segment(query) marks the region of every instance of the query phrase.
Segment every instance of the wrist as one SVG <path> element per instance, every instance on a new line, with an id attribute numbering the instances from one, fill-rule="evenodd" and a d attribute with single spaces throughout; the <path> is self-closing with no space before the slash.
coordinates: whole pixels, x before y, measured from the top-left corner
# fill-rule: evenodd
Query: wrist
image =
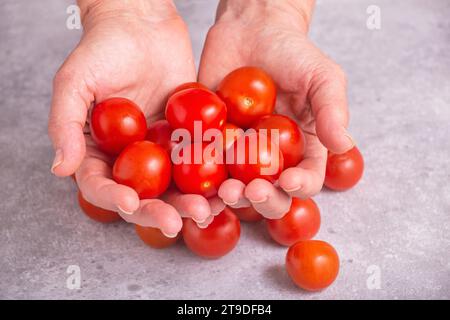
<path id="1" fill-rule="evenodd" d="M 157 22 L 173 18 L 178 17 L 178 14 L 172 0 L 77 0 L 78 4 L 80 8 L 81 18 L 84 27 L 86 28 L 104 19 L 121 17 L 122 18 L 142 19 L 152 22 Z"/>
<path id="2" fill-rule="evenodd" d="M 279 23 L 296 28 L 305 33 L 308 31 L 312 16 L 315 3 L 315 0 L 286 0 L 282 1 L 278 0 L 248 0 L 244 1 L 238 0 L 221 0 L 217 10 L 216 21 L 238 20 L 242 21 L 246 24 L 260 19 L 267 23 Z"/>

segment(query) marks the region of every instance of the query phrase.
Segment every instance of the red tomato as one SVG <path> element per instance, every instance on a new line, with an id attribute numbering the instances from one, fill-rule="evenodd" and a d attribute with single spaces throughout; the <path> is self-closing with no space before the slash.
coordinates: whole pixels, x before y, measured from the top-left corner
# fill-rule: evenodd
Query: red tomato
<path id="1" fill-rule="evenodd" d="M 171 176 L 171 164 L 170 159 L 167 153 L 161 146 L 149 141 L 140 141 L 132 144 L 125 148 L 115 161 L 113 168 L 113 177 L 116 182 L 120 184 L 126 185 L 134 189 L 138 194 L 141 199 L 155 198 L 164 193 L 170 184 Z"/>
<path id="2" fill-rule="evenodd" d="M 146 139 L 157 144 L 161 146 L 170 154 L 172 149 L 177 143 L 177 142 L 171 140 L 171 135 L 173 130 L 167 120 L 158 120 L 149 125 L 147 133 Z"/>
<path id="3" fill-rule="evenodd" d="M 270 138 L 273 129 L 279 129 L 279 141 L 277 142 L 283 155 L 285 169 L 296 166 L 303 158 L 305 147 L 305 139 L 303 133 L 296 123 L 291 119 L 283 115 L 268 115 L 259 119 L 254 126 L 255 130 L 267 129 L 267 134 Z"/>
<path id="4" fill-rule="evenodd" d="M 241 136 L 244 134 L 244 131 L 238 127 L 230 123 L 226 123 L 223 128 L 222 132 L 223 140 L 223 151 L 225 152 L 228 148 L 232 146 L 235 141 Z"/>
<path id="5" fill-rule="evenodd" d="M 346 190 L 351 188 L 356 185 L 362 176 L 364 168 L 364 161 L 362 156 L 357 147 L 355 147 L 343 154 L 336 154 L 329 152 L 327 162 L 325 180 L 325 184 L 328 188 L 339 191 Z"/>
<path id="6" fill-rule="evenodd" d="M 283 170 L 283 156 L 281 152 L 278 152 L 278 158 L 272 158 L 272 153 L 279 149 L 277 145 L 272 145 L 269 139 L 266 139 L 266 143 L 261 147 L 259 146 L 261 137 L 262 135 L 255 133 L 249 133 L 238 138 L 233 146 L 234 154 L 234 159 L 229 159 L 231 147 L 227 153 L 227 165 L 230 175 L 234 178 L 240 180 L 246 184 L 257 178 L 265 179 L 271 182 L 275 182 Z M 262 169 L 269 169 L 274 172 L 263 172 Z M 253 163 L 249 160 L 257 160 Z M 244 146 L 241 151 L 241 145 Z M 254 140 L 254 144 L 250 142 Z"/>
<path id="7" fill-rule="evenodd" d="M 239 220 L 229 208 L 225 208 L 220 214 L 215 217 L 213 221 L 208 227 L 203 229 L 198 227 L 196 223 L 191 219 L 184 219 L 182 233 L 184 241 L 189 249 L 198 255 L 207 258 L 218 258 L 227 254 L 235 247 L 240 237 L 240 224 Z"/>
<path id="8" fill-rule="evenodd" d="M 174 238 L 169 238 L 164 235 L 158 228 L 148 227 L 144 227 L 139 225 L 135 225 L 136 232 L 142 241 L 151 247 L 158 249 L 166 248 L 176 243 L 180 235 L 178 235 Z"/>
<path id="9" fill-rule="evenodd" d="M 82 195 L 80 191 L 78 191 L 78 199 L 79 205 L 83 212 L 90 218 L 96 221 L 104 223 L 109 223 L 119 221 L 122 219 L 118 213 L 97 207 L 85 200 Z"/>
<path id="10" fill-rule="evenodd" d="M 183 84 L 182 84 L 175 88 L 171 94 L 172 95 L 183 90 L 195 88 L 209 90 L 206 86 L 200 83 L 196 82 L 188 82 Z"/>
<path id="11" fill-rule="evenodd" d="M 315 202 L 311 199 L 304 200 L 297 198 L 293 198 L 291 206 L 288 212 L 280 219 L 266 219 L 266 223 L 268 231 L 272 238 L 281 245 L 290 246 L 301 240 L 308 240 L 314 237 L 320 228 L 321 217 L 320 219 L 320 211 Z"/>
<path id="12" fill-rule="evenodd" d="M 257 120 L 261 117 L 272 113 L 275 107 L 276 93 L 276 87 L 274 82 L 268 74 L 261 69 L 254 67 L 243 67 L 233 71 L 226 76 L 218 86 L 217 93 L 222 100 L 226 103 L 228 110 L 228 121 L 242 128 L 248 128 Z"/>
<path id="13" fill-rule="evenodd" d="M 301 288 L 310 291 L 315 291 L 323 289 L 329 286 L 337 277 L 339 270 L 339 258 L 334 248 L 326 242 L 317 240 L 307 240 L 298 242 L 289 248 L 286 257 L 286 268 L 289 275 L 294 282 L 296 284 Z"/>
<path id="14" fill-rule="evenodd" d="M 190 150 L 191 156 L 189 161 L 183 161 L 182 163 L 173 165 L 173 178 L 176 185 L 181 192 L 188 194 L 199 194 L 205 197 L 211 197 L 217 194 L 218 189 L 222 183 L 228 176 L 227 170 L 222 157 L 222 163 L 218 163 L 213 159 L 203 158 L 205 149 L 209 144 L 197 142 L 186 146 L 182 149 L 180 155 Z M 201 151 L 201 163 L 194 163 L 194 154 Z"/>
<path id="15" fill-rule="evenodd" d="M 236 215 L 241 221 L 250 222 L 255 222 L 259 221 L 263 219 L 263 216 L 259 213 L 251 206 L 250 207 L 240 208 L 230 208 Z"/>
<path id="16" fill-rule="evenodd" d="M 110 98 L 96 105 L 93 109 L 91 114 L 90 127 L 91 134 L 93 139 L 101 150 L 106 153 L 112 155 L 117 155 L 128 145 L 134 142 L 144 140 L 147 128 L 145 116 L 136 104 L 129 100 L 124 98 Z"/>
<path id="17" fill-rule="evenodd" d="M 226 120 L 227 109 L 225 103 L 214 93 L 208 90 L 195 88 L 193 89 L 187 89 L 177 92 L 170 97 L 166 106 L 166 117 L 172 128 L 175 129 L 183 128 L 188 130 L 191 135 L 191 139 L 194 139 L 194 121 L 201 121 L 202 127 L 202 134 L 207 130 L 212 128 L 221 130 Z"/>

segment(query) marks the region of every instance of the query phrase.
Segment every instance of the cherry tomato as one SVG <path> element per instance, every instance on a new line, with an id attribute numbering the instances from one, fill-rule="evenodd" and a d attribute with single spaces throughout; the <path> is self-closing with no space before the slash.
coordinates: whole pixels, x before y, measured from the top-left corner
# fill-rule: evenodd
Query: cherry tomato
<path id="1" fill-rule="evenodd" d="M 128 145 L 134 142 L 144 140 L 147 128 L 145 116 L 136 104 L 129 100 L 124 98 L 110 98 L 96 105 L 93 109 L 91 114 L 90 127 L 91 134 L 93 139 L 101 150 L 106 153 L 112 155 L 117 155 Z"/>
<path id="2" fill-rule="evenodd" d="M 180 235 L 178 235 L 174 238 L 169 238 L 164 235 L 158 228 L 148 227 L 144 227 L 139 225 L 135 225 L 136 232 L 142 241 L 151 247 L 158 249 L 166 248 L 176 243 Z"/>
<path id="3" fill-rule="evenodd" d="M 233 71 L 226 76 L 218 86 L 217 93 L 222 100 L 226 103 L 228 110 L 228 121 L 242 128 L 248 128 L 257 120 L 261 117 L 272 113 L 275 107 L 276 93 L 276 87 L 274 82 L 269 75 L 260 68 L 252 67 L 243 67 Z"/>
<path id="4" fill-rule="evenodd" d="M 173 180 L 180 191 L 187 194 L 199 194 L 205 197 L 211 197 L 217 194 L 218 189 L 222 183 L 228 176 L 227 170 L 223 160 L 223 156 L 221 157 L 222 163 L 218 163 L 214 158 L 210 159 L 203 157 L 205 149 L 208 145 L 207 143 L 196 142 L 186 146 L 181 150 L 180 155 L 182 156 L 184 152 L 188 152 L 190 150 L 191 157 L 182 163 L 173 165 Z M 201 151 L 201 163 L 194 163 L 195 158 L 193 154 L 200 152 Z"/>
<path id="5" fill-rule="evenodd" d="M 200 83 L 196 82 L 188 82 L 183 84 L 182 84 L 175 88 L 171 94 L 172 95 L 183 90 L 195 88 L 209 90 L 206 86 Z"/>
<path id="6" fill-rule="evenodd" d="M 95 206 L 84 199 L 80 191 L 78 191 L 78 199 L 79 205 L 83 212 L 90 218 L 96 221 L 104 223 L 109 223 L 118 221 L 122 220 L 119 214 L 113 211 L 111 211 Z"/>
<path id="7" fill-rule="evenodd" d="M 291 206 L 288 212 L 280 219 L 266 219 L 266 223 L 268 231 L 272 238 L 273 239 L 280 244 L 286 246 L 290 246 L 301 240 L 308 240 L 314 237 L 319 230 L 321 221 L 319 209 L 314 201 L 310 199 L 303 200 L 298 198 L 293 198 Z"/>
<path id="8" fill-rule="evenodd" d="M 233 145 L 234 154 L 232 159 L 228 159 L 231 157 L 230 148 L 227 153 L 227 165 L 230 175 L 234 178 L 240 180 L 246 184 L 257 178 L 265 179 L 271 182 L 275 182 L 283 170 L 283 155 L 279 150 L 277 145 L 271 143 L 271 142 L 266 136 L 266 144 L 265 142 L 261 148 L 260 143 L 261 135 L 255 132 L 246 134 L 238 138 Z M 278 149 L 278 157 L 275 159 L 275 153 Z M 272 152 L 274 152 L 274 157 L 272 157 Z"/>
<path id="9" fill-rule="evenodd" d="M 203 229 L 198 227 L 196 223 L 191 219 L 185 219 L 184 222 L 182 232 L 183 238 L 188 248 L 198 255 L 207 258 L 218 258 L 227 254 L 235 247 L 240 237 L 240 224 L 239 220 L 233 212 L 226 207 L 220 214 L 216 216 L 211 224 L 207 227 Z"/>
<path id="10" fill-rule="evenodd" d="M 349 189 L 356 185 L 362 176 L 364 168 L 364 161 L 362 156 L 357 147 L 355 147 L 343 154 L 336 154 L 329 152 L 327 162 L 325 180 L 325 185 L 329 188 L 334 190 L 341 191 Z"/>
<path id="11" fill-rule="evenodd" d="M 147 133 L 146 139 L 159 145 L 163 147 L 168 153 L 170 155 L 172 148 L 178 143 L 171 140 L 171 135 L 173 130 L 167 120 L 158 120 L 149 125 Z"/>
<path id="12" fill-rule="evenodd" d="M 223 128 L 222 132 L 223 140 L 223 152 L 225 152 L 228 148 L 232 146 L 235 141 L 241 136 L 244 134 L 244 131 L 238 127 L 230 123 L 226 123 Z"/>
<path id="13" fill-rule="evenodd" d="M 251 206 L 250 207 L 240 208 L 233 208 L 229 209 L 232 210 L 241 221 L 250 222 L 255 222 L 263 220 L 263 216 L 259 213 Z"/>
<path id="14" fill-rule="evenodd" d="M 170 97 L 166 106 L 166 117 L 172 128 L 175 129 L 183 128 L 188 130 L 191 135 L 191 139 L 195 140 L 194 137 L 194 121 L 201 121 L 202 127 L 202 134 L 207 130 L 212 128 L 221 130 L 226 120 L 227 109 L 225 103 L 214 93 L 209 90 L 194 88 L 192 89 L 187 89 L 177 92 Z"/>
<path id="15" fill-rule="evenodd" d="M 286 257 L 286 268 L 289 275 L 296 285 L 303 289 L 310 291 L 315 291 L 323 289 L 329 286 L 337 277 L 339 270 L 339 258 L 334 248 L 326 242 L 317 240 L 306 240 L 298 242 L 289 248 Z"/>
<path id="16" fill-rule="evenodd" d="M 296 123 L 291 119 L 283 115 L 268 115 L 259 119 L 254 126 L 255 130 L 267 129 L 267 134 L 270 138 L 273 129 L 279 129 L 279 141 L 277 142 L 283 155 L 284 163 L 284 168 L 295 167 L 303 158 L 305 147 L 305 139 L 303 133 Z"/>
<path id="17" fill-rule="evenodd" d="M 125 148 L 115 161 L 113 168 L 113 177 L 116 182 L 120 184 L 126 185 L 134 189 L 138 194 L 141 199 L 155 198 L 165 192 L 169 185 L 171 180 L 171 164 L 170 159 L 167 153 L 161 146 L 149 141 L 140 141 L 132 144 Z"/>

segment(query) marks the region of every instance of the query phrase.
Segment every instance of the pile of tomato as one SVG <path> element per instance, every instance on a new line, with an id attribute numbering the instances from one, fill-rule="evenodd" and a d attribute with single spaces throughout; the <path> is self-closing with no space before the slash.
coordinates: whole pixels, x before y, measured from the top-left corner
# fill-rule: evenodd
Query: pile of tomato
<path id="1" fill-rule="evenodd" d="M 214 92 L 199 83 L 186 83 L 175 89 L 168 98 L 165 111 L 165 119 L 147 125 L 145 116 L 136 104 L 126 98 L 112 98 L 95 105 L 91 113 L 90 129 L 92 137 L 99 149 L 115 158 L 112 174 L 115 181 L 133 188 L 142 200 L 160 197 L 171 185 L 183 193 L 201 195 L 207 198 L 215 196 L 221 184 L 230 177 L 240 180 L 246 184 L 258 177 L 275 183 L 284 169 L 298 165 L 304 157 L 305 141 L 303 133 L 295 121 L 286 116 L 274 113 L 276 98 L 276 85 L 269 75 L 259 68 L 243 67 L 232 72 L 225 77 Z M 320 290 L 330 285 L 336 279 L 339 269 L 339 258 L 334 248 L 326 242 L 312 239 L 319 230 L 321 222 L 320 210 L 314 200 L 293 198 L 289 211 L 279 220 L 264 219 L 253 207 L 235 209 L 227 207 L 206 227 L 200 227 L 194 220 L 185 218 L 181 234 L 174 238 L 165 237 L 159 229 L 135 225 L 136 232 L 145 243 L 154 248 L 166 248 L 181 238 L 191 251 L 204 258 L 219 258 L 230 252 L 238 243 L 240 236 L 240 221 L 253 222 L 264 220 L 269 234 L 280 245 L 289 247 L 286 257 L 286 269 L 293 281 L 300 287 L 307 290 Z M 328 152 L 325 185 L 334 190 L 345 190 L 354 186 L 362 176 L 364 164 L 360 151 L 355 147 L 343 155 Z M 118 213 L 98 208 L 87 202 L 79 192 L 79 203 L 84 212 L 93 219 L 104 223 L 120 220 Z M 250 154 L 250 139 L 258 141 L 264 137 L 265 143 L 259 144 L 255 155 Z M 186 133 L 190 140 L 180 148 L 180 135 L 174 132 Z M 238 146 L 244 142 L 244 162 L 238 160 Z M 224 161 L 212 161 L 201 156 L 208 150 L 214 156 Z M 271 139 L 272 129 L 278 129 L 279 138 L 276 146 Z M 277 169 L 269 174 L 262 174 L 263 169 L 275 164 Z M 177 153 L 190 161 L 175 161 L 173 155 Z M 208 140 L 208 132 L 222 133 Z M 272 157 L 272 148 L 278 148 L 277 157 Z M 230 152 L 236 156 L 231 162 L 227 161 Z M 195 163 L 194 158 L 199 156 L 200 160 Z"/>

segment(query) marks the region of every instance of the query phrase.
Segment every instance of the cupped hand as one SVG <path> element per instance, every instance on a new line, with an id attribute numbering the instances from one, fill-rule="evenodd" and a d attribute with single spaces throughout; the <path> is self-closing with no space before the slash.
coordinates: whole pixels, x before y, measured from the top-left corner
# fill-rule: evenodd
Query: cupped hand
<path id="1" fill-rule="evenodd" d="M 219 199 L 207 200 L 199 195 L 180 195 L 171 189 L 160 199 L 152 199 L 140 200 L 136 192 L 129 187 L 115 183 L 112 178 L 112 167 L 114 159 L 99 151 L 88 132 L 86 123 L 90 109 L 94 103 L 113 97 L 125 97 L 139 105 L 146 116 L 149 123 L 164 116 L 165 101 L 170 91 L 183 82 L 195 81 L 196 75 L 190 42 L 186 27 L 173 6 L 158 11 L 158 16 L 152 16 L 153 12 L 134 11 L 122 8 L 118 10 L 104 10 L 100 7 L 91 8 L 84 18 L 84 33 L 80 42 L 76 48 L 70 55 L 55 76 L 52 105 L 49 121 L 49 134 L 54 146 L 56 155 L 51 171 L 58 176 L 68 176 L 76 172 L 76 179 L 82 193 L 86 200 L 97 206 L 118 212 L 126 221 L 142 225 L 160 228 L 167 236 L 175 236 L 182 227 L 182 217 L 191 217 L 196 221 L 204 224 L 211 220 L 211 214 L 221 212 Z"/>
<path id="2" fill-rule="evenodd" d="M 342 153 L 353 147 L 354 143 L 347 131 L 348 117 L 345 75 L 341 68 L 322 53 L 307 37 L 308 15 L 296 10 L 293 6 L 284 7 L 282 2 L 262 1 L 262 6 L 253 1 L 247 6 L 236 2 L 223 0 L 217 12 L 217 21 L 208 34 L 201 61 L 199 75 L 199 81 L 212 88 L 216 88 L 225 75 L 241 66 L 258 66 L 272 76 L 277 86 L 277 94 L 276 113 L 284 114 L 296 120 L 303 131 L 306 139 L 306 147 L 304 158 L 297 166 L 283 171 L 276 185 L 262 179 L 256 179 L 246 185 L 235 179 L 227 180 L 220 188 L 219 195 L 226 204 L 232 207 L 242 207 L 253 205 L 255 209 L 267 218 L 280 218 L 288 211 L 292 197 L 307 198 L 319 192 L 323 186 L 327 154 L 327 149 L 337 153 Z"/>

